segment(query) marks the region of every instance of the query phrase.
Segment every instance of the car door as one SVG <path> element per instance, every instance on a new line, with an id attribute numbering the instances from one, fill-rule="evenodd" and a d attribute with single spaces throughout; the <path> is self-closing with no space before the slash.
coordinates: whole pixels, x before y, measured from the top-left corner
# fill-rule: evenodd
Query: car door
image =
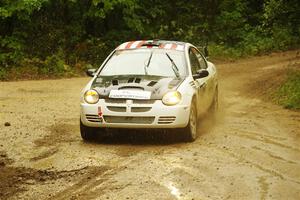
<path id="1" fill-rule="evenodd" d="M 207 100 L 208 100 L 206 93 L 206 82 L 207 78 L 201 78 L 197 79 L 194 79 L 194 86 L 196 90 L 197 104 L 197 108 L 199 116 L 200 115 L 204 113 L 206 111 L 208 104 Z M 193 75 L 197 73 L 201 68 L 199 60 L 196 54 L 194 53 L 198 51 L 194 48 L 192 46 L 189 50 L 189 57 L 191 68 L 192 73 Z"/>
<path id="2" fill-rule="evenodd" d="M 207 104 L 206 105 L 206 110 L 210 106 L 213 99 L 215 90 L 214 82 L 215 70 L 211 67 L 213 66 L 209 66 L 204 56 L 196 49 L 195 54 L 197 57 L 200 64 L 200 68 L 202 69 L 206 69 L 209 73 L 208 77 L 203 78 L 203 81 L 205 81 L 205 86 L 202 87 L 205 87 L 205 96 Z"/>

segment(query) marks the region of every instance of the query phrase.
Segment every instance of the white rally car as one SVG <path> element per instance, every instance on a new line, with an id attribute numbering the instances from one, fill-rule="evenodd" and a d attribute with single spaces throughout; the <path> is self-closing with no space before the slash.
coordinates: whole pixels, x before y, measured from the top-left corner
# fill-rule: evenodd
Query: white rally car
<path id="1" fill-rule="evenodd" d="M 188 43 L 174 41 L 154 40 L 147 41 L 135 41 L 123 43 L 118 47 L 108 56 L 99 69 L 88 69 L 87 74 L 93 77 L 82 91 L 81 100 L 80 127 L 81 135 L 84 140 L 89 140 L 95 137 L 96 133 L 105 132 L 107 128 L 133 128 L 146 129 L 151 128 L 179 130 L 185 137 L 187 141 L 194 141 L 197 137 L 197 131 L 198 119 L 209 110 L 216 110 L 218 99 L 218 88 L 216 67 L 212 63 L 207 61 L 204 55 L 194 46 Z"/>

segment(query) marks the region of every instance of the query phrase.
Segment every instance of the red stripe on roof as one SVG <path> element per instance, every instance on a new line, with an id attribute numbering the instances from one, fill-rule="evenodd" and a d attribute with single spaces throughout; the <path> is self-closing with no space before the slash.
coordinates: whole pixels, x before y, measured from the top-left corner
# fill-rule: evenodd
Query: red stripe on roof
<path id="1" fill-rule="evenodd" d="M 135 42 L 133 41 L 130 42 L 126 45 L 124 49 L 126 49 L 130 48 L 130 46 Z"/>
<path id="2" fill-rule="evenodd" d="M 162 44 L 158 47 L 161 48 L 163 49 L 165 46 L 165 44 Z"/>
<path id="3" fill-rule="evenodd" d="M 176 49 L 177 47 L 177 45 L 176 44 L 172 44 L 171 49 Z"/>

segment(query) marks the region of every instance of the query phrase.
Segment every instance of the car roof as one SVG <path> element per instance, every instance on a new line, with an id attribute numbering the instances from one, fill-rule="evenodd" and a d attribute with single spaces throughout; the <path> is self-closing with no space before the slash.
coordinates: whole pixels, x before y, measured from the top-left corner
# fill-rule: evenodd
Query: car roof
<path id="1" fill-rule="evenodd" d="M 168 49 L 180 51 L 184 51 L 185 50 L 185 46 L 189 44 L 188 43 L 177 41 L 159 40 L 140 40 L 136 41 L 130 41 L 123 43 L 116 48 L 116 50 L 138 49 L 141 48 L 151 48 Z"/>

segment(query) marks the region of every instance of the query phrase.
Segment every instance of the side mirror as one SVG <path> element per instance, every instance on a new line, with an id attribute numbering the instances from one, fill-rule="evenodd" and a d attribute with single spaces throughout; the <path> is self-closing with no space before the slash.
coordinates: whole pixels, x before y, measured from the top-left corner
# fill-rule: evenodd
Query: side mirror
<path id="1" fill-rule="evenodd" d="M 210 74 L 209 73 L 206 69 L 202 69 L 198 71 L 197 72 L 197 73 L 193 75 L 194 80 L 195 79 L 198 79 L 206 77 Z"/>
<path id="2" fill-rule="evenodd" d="M 86 74 L 91 77 L 94 77 L 95 73 L 97 70 L 95 69 L 87 69 Z"/>
<path id="3" fill-rule="evenodd" d="M 208 48 L 206 45 L 203 50 L 204 50 L 204 55 L 207 59 L 209 57 L 209 53 Z"/>

